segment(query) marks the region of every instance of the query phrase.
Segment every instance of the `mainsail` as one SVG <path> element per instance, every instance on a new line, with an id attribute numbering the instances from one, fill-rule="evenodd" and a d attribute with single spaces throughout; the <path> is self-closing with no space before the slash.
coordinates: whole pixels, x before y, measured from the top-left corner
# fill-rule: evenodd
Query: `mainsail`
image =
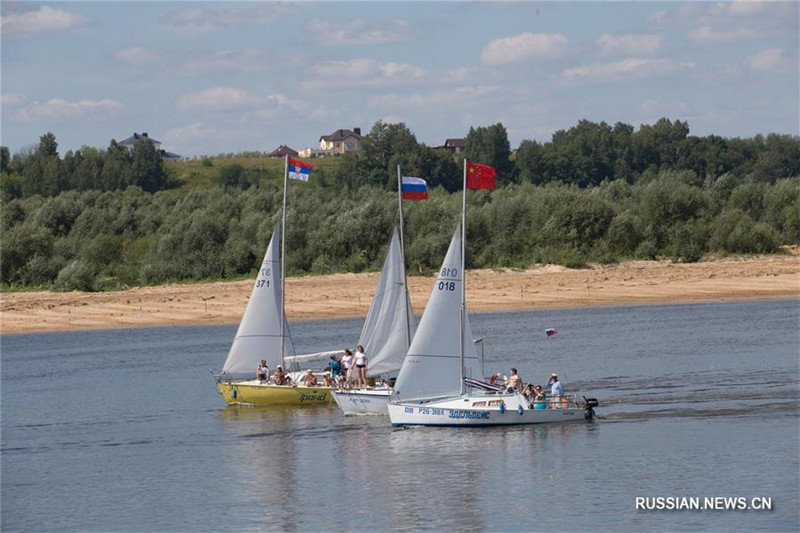
<path id="1" fill-rule="evenodd" d="M 244 374 L 253 376 L 260 361 L 264 359 L 273 371 L 281 362 L 281 330 L 279 324 L 281 320 L 281 290 L 280 265 L 278 247 L 279 224 L 276 225 L 242 319 L 222 370 L 223 375 L 240 376 Z M 286 321 L 284 318 L 284 347 L 286 356 L 293 356 L 295 352 Z"/>
<path id="2" fill-rule="evenodd" d="M 380 278 L 359 339 L 359 344 L 363 346 L 369 359 L 368 376 L 375 376 L 400 370 L 416 326 L 410 302 L 406 290 L 404 260 L 400 242 L 396 228 L 394 228 Z"/>
<path id="3" fill-rule="evenodd" d="M 363 346 L 368 357 L 368 376 L 378 376 L 398 371 L 402 364 L 415 330 L 416 324 L 406 290 L 404 260 L 396 227 L 392 235 L 383 267 L 358 343 Z M 304 368 L 326 366 L 332 355 L 341 356 L 342 349 L 294 356 L 284 358 L 290 370 L 300 370 Z"/>
<path id="4" fill-rule="evenodd" d="M 461 330 L 461 289 L 464 278 L 461 266 L 461 231 L 459 226 L 454 233 L 446 256 L 394 387 L 395 400 L 407 401 L 458 396 L 462 393 L 462 348 L 464 369 L 463 377 L 480 379 L 480 361 L 475 352 L 468 317 L 464 308 L 464 331 Z"/>

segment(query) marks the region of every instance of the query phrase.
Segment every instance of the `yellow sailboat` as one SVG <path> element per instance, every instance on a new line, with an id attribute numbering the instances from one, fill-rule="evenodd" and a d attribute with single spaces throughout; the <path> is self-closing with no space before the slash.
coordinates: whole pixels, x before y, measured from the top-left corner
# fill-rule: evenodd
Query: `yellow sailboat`
<path id="1" fill-rule="evenodd" d="M 307 179 L 310 165 L 287 158 L 284 183 L 283 224 L 276 224 L 244 314 L 216 385 L 226 404 L 271 405 L 330 405 L 332 401 L 332 387 L 287 386 L 261 382 L 255 378 L 258 365 L 263 359 L 273 371 L 280 365 L 288 370 L 296 370 L 301 361 L 310 363 L 328 360 L 332 351 L 296 357 L 284 310 L 284 287 L 283 264 L 285 253 L 278 254 L 278 235 L 282 237 L 282 247 L 285 251 L 284 231 L 286 214 L 286 190 L 290 164 L 294 167 L 292 173 L 295 179 Z M 299 375 L 289 373 L 295 383 L 300 383 Z"/>

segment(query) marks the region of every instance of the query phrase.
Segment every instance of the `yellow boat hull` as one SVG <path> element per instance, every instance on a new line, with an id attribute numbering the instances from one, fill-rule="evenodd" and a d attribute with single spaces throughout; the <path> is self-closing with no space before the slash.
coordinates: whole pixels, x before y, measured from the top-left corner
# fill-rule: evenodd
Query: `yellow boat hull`
<path id="1" fill-rule="evenodd" d="M 325 387 L 282 386 L 267 384 L 260 384 L 256 379 L 247 381 L 217 381 L 217 387 L 225 402 L 230 405 L 289 405 L 306 406 L 311 405 L 330 406 L 333 400 L 333 388 Z"/>

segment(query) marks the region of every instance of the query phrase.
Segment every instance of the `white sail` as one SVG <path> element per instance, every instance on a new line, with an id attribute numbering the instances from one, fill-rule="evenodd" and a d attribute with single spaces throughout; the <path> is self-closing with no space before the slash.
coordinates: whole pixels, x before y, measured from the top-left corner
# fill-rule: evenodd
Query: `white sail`
<path id="1" fill-rule="evenodd" d="M 368 376 L 376 376 L 398 371 L 409 347 L 410 338 L 413 337 L 416 326 L 405 286 L 405 273 L 403 256 L 396 228 L 393 232 L 379 281 L 359 339 L 359 344 L 363 346 L 369 359 L 368 368 Z"/>
<path id="2" fill-rule="evenodd" d="M 475 352 L 468 317 L 465 311 L 463 336 L 461 329 L 461 288 L 464 278 L 461 268 L 461 235 L 459 226 L 455 232 L 424 312 L 394 387 L 394 401 L 410 401 L 421 399 L 441 398 L 460 395 L 462 391 L 461 348 L 459 343 L 463 342 L 465 377 L 480 379 L 480 362 Z"/>
<path id="3" fill-rule="evenodd" d="M 281 290 L 280 265 L 277 240 L 280 226 L 276 225 L 238 330 L 222 370 L 223 374 L 234 375 L 249 375 L 254 376 L 259 362 L 264 359 L 272 370 L 281 363 L 281 332 L 279 324 L 281 320 Z M 284 318 L 285 355 L 292 357 L 295 353 L 287 323 Z"/>

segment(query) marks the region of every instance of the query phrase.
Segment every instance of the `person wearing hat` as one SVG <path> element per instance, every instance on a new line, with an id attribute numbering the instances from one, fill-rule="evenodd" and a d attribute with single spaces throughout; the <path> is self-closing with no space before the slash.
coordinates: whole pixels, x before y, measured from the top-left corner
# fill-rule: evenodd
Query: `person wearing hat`
<path id="1" fill-rule="evenodd" d="M 560 405 L 561 396 L 563 396 L 563 387 L 559 380 L 557 375 L 553 373 L 547 383 L 547 385 L 551 387 L 551 395 L 553 404 L 556 405 L 556 404 Z"/>
<path id="2" fill-rule="evenodd" d="M 291 384 L 291 378 L 285 374 L 281 365 L 278 365 L 273 375 L 273 379 L 276 385 L 287 385 Z"/>

